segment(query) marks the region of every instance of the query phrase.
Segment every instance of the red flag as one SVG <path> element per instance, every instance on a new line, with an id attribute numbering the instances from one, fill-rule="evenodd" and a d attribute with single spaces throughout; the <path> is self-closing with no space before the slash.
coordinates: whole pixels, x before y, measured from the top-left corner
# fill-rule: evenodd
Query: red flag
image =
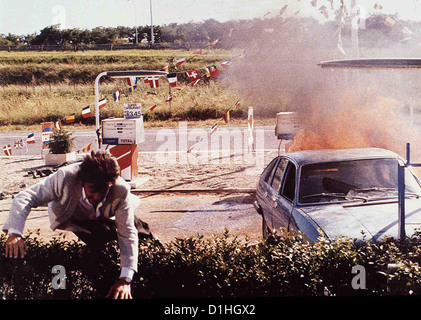
<path id="1" fill-rule="evenodd" d="M 6 155 L 7 156 L 11 156 L 12 154 L 12 150 L 11 145 L 7 145 L 3 147 L 4 152 Z"/>
<path id="2" fill-rule="evenodd" d="M 210 68 L 208 69 L 209 71 L 210 77 L 214 78 L 218 76 L 220 73 L 219 68 L 218 70 L 216 66 L 212 66 L 207 68 Z"/>
<path id="3" fill-rule="evenodd" d="M 152 77 L 151 79 L 150 77 L 149 83 L 151 88 L 158 88 L 159 86 L 159 78 Z"/>
<path id="4" fill-rule="evenodd" d="M 167 102 L 173 101 L 172 100 L 172 95 L 170 95 L 164 100 Z"/>
<path id="5" fill-rule="evenodd" d="M 176 66 L 179 66 L 183 64 L 186 60 L 186 58 L 184 57 L 179 59 L 176 61 Z"/>
<path id="6" fill-rule="evenodd" d="M 152 111 L 159 105 L 155 104 L 153 106 L 148 109 L 151 111 Z"/>
<path id="7" fill-rule="evenodd" d="M 187 70 L 186 72 L 188 76 L 190 81 L 192 82 L 197 80 L 200 79 L 200 74 L 196 71 L 198 70 Z"/>
<path id="8" fill-rule="evenodd" d="M 197 54 L 201 55 L 202 54 L 202 50 L 200 49 L 196 51 L 192 54 Z"/>

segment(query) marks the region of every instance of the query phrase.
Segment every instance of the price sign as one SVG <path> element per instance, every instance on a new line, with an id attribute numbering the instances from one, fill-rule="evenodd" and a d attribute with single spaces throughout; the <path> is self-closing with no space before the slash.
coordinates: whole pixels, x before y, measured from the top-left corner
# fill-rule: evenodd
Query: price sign
<path id="1" fill-rule="evenodd" d="M 139 103 L 132 103 L 128 104 L 124 104 L 124 118 L 127 119 L 134 119 L 142 117 L 143 114 L 141 108 L 141 104 Z"/>

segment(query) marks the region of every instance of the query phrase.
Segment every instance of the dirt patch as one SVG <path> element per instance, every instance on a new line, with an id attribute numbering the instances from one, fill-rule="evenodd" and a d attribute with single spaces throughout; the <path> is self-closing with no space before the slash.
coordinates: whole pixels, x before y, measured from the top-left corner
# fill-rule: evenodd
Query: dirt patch
<path id="1" fill-rule="evenodd" d="M 139 175 L 146 180 L 138 189 L 157 190 L 157 193 L 136 194 L 142 200 L 141 207 L 135 212 L 138 216 L 149 224 L 151 229 L 156 236 L 163 241 L 170 241 L 176 237 L 184 237 L 199 234 L 207 236 L 220 235 L 227 229 L 234 236 L 241 236 L 257 239 L 261 238 L 260 218 L 253 209 L 254 194 L 241 192 L 235 193 L 212 193 L 190 192 L 199 189 L 251 189 L 255 188 L 263 168 L 252 163 L 238 163 L 176 164 L 159 164 L 154 157 L 142 156 L 139 161 Z M 0 226 L 6 221 L 13 195 L 43 179 L 42 169 L 48 169 L 44 164 L 44 160 L 39 157 L 14 156 L 9 158 L 0 157 L 0 189 L 6 198 L 0 201 Z M 71 232 L 50 231 L 46 206 L 32 210 L 26 224 L 26 230 L 40 230 L 40 236 L 46 239 L 62 234 L 67 238 L 75 238 Z M 265 165 L 277 154 L 269 152 L 263 155 Z M 190 190 L 185 193 L 162 193 L 162 190 L 173 190 L 175 189 Z"/>

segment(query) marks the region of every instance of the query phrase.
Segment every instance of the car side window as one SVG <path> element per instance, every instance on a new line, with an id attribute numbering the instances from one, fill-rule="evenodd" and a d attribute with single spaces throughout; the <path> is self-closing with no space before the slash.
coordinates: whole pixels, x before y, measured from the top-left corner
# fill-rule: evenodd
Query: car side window
<path id="1" fill-rule="evenodd" d="M 286 166 L 288 162 L 287 159 L 283 158 L 281 158 L 279 163 L 276 169 L 271 186 L 278 192 L 279 192 Z"/>
<path id="2" fill-rule="evenodd" d="M 270 184 L 273 176 L 273 174 L 276 168 L 276 164 L 279 159 L 280 158 L 274 158 L 267 167 L 264 173 L 263 174 L 264 177 L 264 181 L 269 184 Z"/>
<path id="3" fill-rule="evenodd" d="M 296 170 L 295 165 L 291 162 L 289 162 L 286 168 L 285 172 L 285 176 L 280 194 L 286 198 L 292 202 L 295 196 L 296 176 Z"/>

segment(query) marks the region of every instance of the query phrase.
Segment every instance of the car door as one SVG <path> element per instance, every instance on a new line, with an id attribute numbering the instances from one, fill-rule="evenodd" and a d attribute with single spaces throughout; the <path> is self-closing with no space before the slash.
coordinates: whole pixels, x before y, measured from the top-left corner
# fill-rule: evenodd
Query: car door
<path id="1" fill-rule="evenodd" d="M 266 194 L 266 203 L 268 215 L 266 221 L 270 229 L 273 231 L 275 218 L 279 216 L 279 194 L 284 176 L 285 170 L 289 161 L 285 158 L 281 157 L 280 158 L 276 166 L 273 175 L 272 180 Z M 287 224 L 284 225 L 287 226 Z"/>
<path id="2" fill-rule="evenodd" d="M 275 204 L 273 212 L 272 223 L 272 230 L 276 230 L 279 235 L 283 229 L 288 230 L 289 223 L 291 215 L 295 197 L 296 189 L 296 167 L 294 163 L 290 161 L 286 161 L 283 177 L 278 191 L 275 198 Z"/>
<path id="3" fill-rule="evenodd" d="M 259 181 L 259 183 L 257 188 L 256 193 L 257 200 L 262 209 L 263 218 L 264 218 L 268 226 L 270 227 L 270 221 L 272 220 L 271 216 L 272 214 L 271 212 L 272 208 L 269 201 L 270 198 L 268 197 L 271 186 L 274 176 L 275 171 L 277 170 L 277 166 L 280 158 L 278 157 L 273 159 L 263 172 Z"/>

